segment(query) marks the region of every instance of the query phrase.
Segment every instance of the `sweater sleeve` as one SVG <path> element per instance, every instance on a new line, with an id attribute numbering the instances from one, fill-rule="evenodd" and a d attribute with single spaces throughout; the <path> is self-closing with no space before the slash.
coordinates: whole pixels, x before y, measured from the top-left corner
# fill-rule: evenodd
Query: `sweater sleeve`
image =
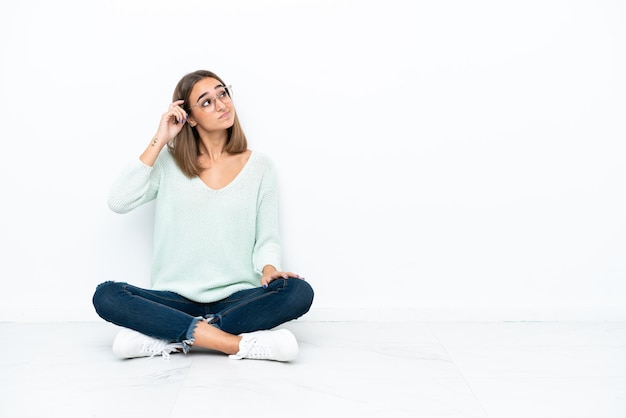
<path id="1" fill-rule="evenodd" d="M 131 163 L 120 173 L 110 189 L 108 199 L 108 205 L 112 211 L 122 214 L 130 211 L 150 201 L 155 199 L 158 189 L 158 170 L 145 164 L 138 159 Z"/>
<path id="2" fill-rule="evenodd" d="M 268 160 L 268 168 L 264 172 L 260 185 L 259 194 L 257 200 L 257 208 L 256 237 L 253 254 L 253 266 L 256 273 L 261 274 L 265 265 L 273 265 L 278 271 L 282 270 L 281 263 L 281 246 L 279 230 L 278 207 L 277 176 L 275 168 L 272 162 Z"/>

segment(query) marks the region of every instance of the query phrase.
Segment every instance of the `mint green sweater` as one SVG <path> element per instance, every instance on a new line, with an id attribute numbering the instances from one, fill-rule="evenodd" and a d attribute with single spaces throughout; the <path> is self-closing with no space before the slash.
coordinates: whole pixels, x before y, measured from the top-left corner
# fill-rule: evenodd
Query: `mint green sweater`
<path id="1" fill-rule="evenodd" d="M 263 154 L 252 152 L 248 161 L 236 178 L 224 188 L 217 190 L 211 189 L 197 177 L 190 179 L 180 170 L 166 146 L 161 152 L 153 167 L 147 166 L 139 160 L 133 162 L 121 173 L 111 188 L 108 201 L 110 209 L 118 213 L 126 213 L 143 204 L 155 200 L 154 248 L 151 280 L 153 289 L 173 291 L 194 301 L 208 303 L 222 299 L 237 291 L 259 286 L 263 267 L 269 264 L 280 270 L 281 252 L 279 232 L 276 170 L 271 160 Z"/>

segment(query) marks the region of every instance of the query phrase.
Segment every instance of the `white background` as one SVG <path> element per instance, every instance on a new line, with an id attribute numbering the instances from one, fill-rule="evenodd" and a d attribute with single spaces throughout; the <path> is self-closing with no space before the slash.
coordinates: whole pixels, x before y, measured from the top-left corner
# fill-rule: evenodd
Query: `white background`
<path id="1" fill-rule="evenodd" d="M 408 1 L 288 0 L 84 1 L 2 0 L 0 7 L 0 175 L 2 199 L 0 217 L 0 321 L 98 320 L 90 301 L 96 285 L 105 280 L 121 280 L 148 286 L 153 208 L 150 204 L 124 216 L 112 213 L 105 204 L 109 187 L 123 165 L 138 157 L 154 133 L 179 78 L 196 69 L 212 69 L 234 86 L 235 102 L 251 148 L 270 154 L 279 168 L 285 268 L 306 276 L 317 292 L 310 319 L 404 318 L 458 320 L 626 320 L 626 227 L 625 212 L 626 8 L 622 1 Z"/>

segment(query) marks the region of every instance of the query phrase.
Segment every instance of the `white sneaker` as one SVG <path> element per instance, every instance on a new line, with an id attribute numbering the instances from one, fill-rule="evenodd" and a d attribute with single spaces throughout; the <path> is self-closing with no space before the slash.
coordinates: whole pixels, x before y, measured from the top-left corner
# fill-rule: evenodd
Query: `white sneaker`
<path id="1" fill-rule="evenodd" d="M 296 358 L 298 353 L 298 345 L 295 337 L 287 328 L 273 331 L 259 331 L 241 334 L 242 339 L 239 345 L 240 349 L 238 353 L 228 356 L 232 359 L 256 359 L 263 360 L 290 361 Z"/>
<path id="2" fill-rule="evenodd" d="M 165 340 L 157 339 L 127 328 L 123 328 L 116 336 L 113 343 L 113 352 L 118 356 L 123 359 L 142 357 L 152 357 L 161 354 L 163 358 L 168 359 L 171 352 L 183 351 L 182 343 L 172 343 Z"/>

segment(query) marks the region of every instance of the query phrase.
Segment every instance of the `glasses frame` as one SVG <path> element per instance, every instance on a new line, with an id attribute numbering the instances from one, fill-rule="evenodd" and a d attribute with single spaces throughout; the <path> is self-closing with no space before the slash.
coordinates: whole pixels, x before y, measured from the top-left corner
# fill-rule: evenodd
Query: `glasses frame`
<path id="1" fill-rule="evenodd" d="M 207 96 L 204 96 L 198 100 L 194 105 L 189 107 L 190 110 L 198 106 L 202 112 L 209 113 L 213 113 L 216 109 L 216 101 L 219 100 L 224 104 L 223 98 L 216 96 L 212 96 L 207 98 L 211 99 L 213 101 L 211 106 L 205 108 L 200 106 L 202 101 L 206 100 Z M 232 85 L 220 85 L 215 87 L 218 89 L 223 88 L 227 94 L 228 98 L 227 102 L 232 102 Z"/>

